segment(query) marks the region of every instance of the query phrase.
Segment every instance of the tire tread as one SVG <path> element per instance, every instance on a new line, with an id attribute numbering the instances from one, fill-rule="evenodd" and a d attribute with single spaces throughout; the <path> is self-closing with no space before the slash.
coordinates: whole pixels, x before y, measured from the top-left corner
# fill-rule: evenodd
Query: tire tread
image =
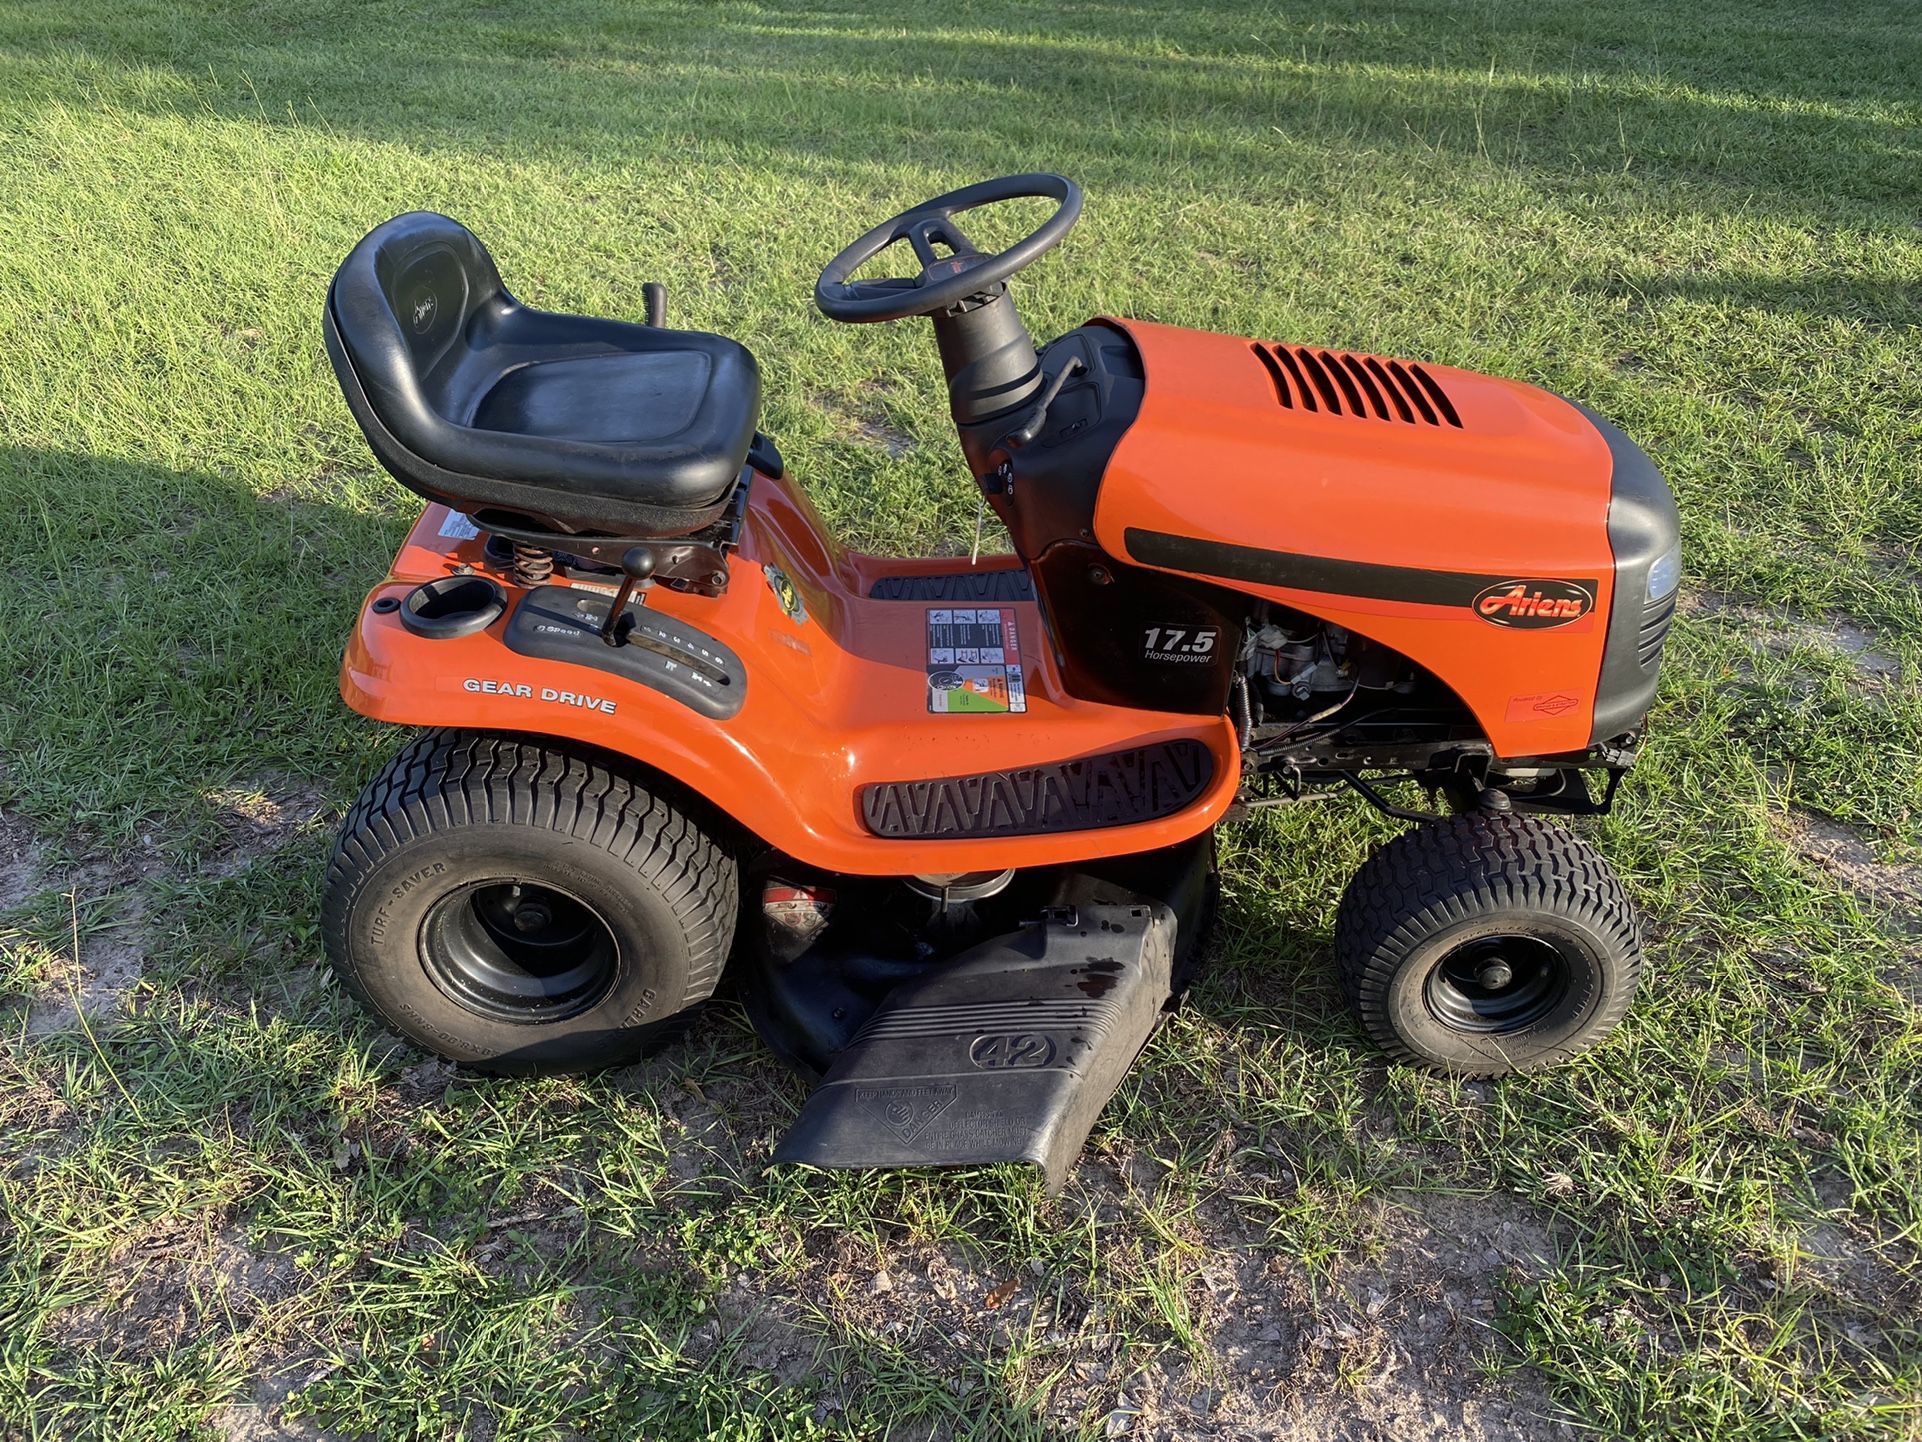
<path id="1" fill-rule="evenodd" d="M 1601 1039 L 1619 1023 L 1633 1000 L 1644 964 L 1639 924 L 1634 906 L 1606 860 L 1585 840 L 1541 817 L 1477 811 L 1426 823 L 1383 844 L 1356 873 L 1337 908 L 1335 953 L 1341 990 L 1375 1041 L 1398 1060 L 1431 1067 L 1437 1063 L 1413 1050 L 1391 1023 L 1387 1001 L 1390 984 L 1408 953 L 1438 931 L 1486 912 L 1510 909 L 1551 912 L 1583 922 L 1604 939 L 1619 981 L 1604 1004 L 1573 1036 L 1522 1059 L 1449 1062 L 1445 1069 L 1464 1076 L 1490 1076 L 1556 1064 Z"/>
<path id="2" fill-rule="evenodd" d="M 728 953 L 737 912 L 738 876 L 732 856 L 681 810 L 599 759 L 510 736 L 438 729 L 409 741 L 365 788 L 343 822 L 325 871 L 322 935 L 327 954 L 344 987 L 391 1029 L 411 1035 L 405 1024 L 385 1011 L 359 981 L 348 947 L 348 921 L 368 879 L 389 852 L 434 833 L 480 825 L 521 825 L 559 832 L 623 860 L 642 880 L 660 893 L 684 929 L 689 961 L 687 981 L 676 1013 L 685 1012 L 713 994 Z"/>

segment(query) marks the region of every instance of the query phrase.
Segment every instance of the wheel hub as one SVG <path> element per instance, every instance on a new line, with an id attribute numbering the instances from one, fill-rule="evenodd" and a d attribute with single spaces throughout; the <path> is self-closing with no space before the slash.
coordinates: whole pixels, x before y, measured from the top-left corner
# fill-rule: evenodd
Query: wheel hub
<path id="1" fill-rule="evenodd" d="M 1567 996 L 1570 980 L 1569 962 L 1554 944 L 1540 937 L 1512 934 L 1481 937 L 1446 952 L 1431 972 L 1425 985 L 1425 1000 L 1432 1015 L 1444 1025 L 1458 1031 L 1486 1034 L 1512 1033 L 1533 1026 L 1554 1012 Z"/>
<path id="2" fill-rule="evenodd" d="M 585 1011 L 603 999 L 617 975 L 617 949 L 607 924 L 587 903 L 559 889 L 521 881 L 480 882 L 457 890 L 435 902 L 424 921 L 422 954 L 426 972 L 442 992 L 461 1006 L 491 1020 L 522 1024 L 554 1022 Z"/>

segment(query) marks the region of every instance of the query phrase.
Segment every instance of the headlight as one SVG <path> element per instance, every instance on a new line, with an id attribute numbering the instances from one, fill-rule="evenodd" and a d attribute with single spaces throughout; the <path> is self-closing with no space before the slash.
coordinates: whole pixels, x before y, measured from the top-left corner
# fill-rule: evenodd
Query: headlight
<path id="1" fill-rule="evenodd" d="M 1662 554 L 1651 564 L 1647 574 L 1646 589 L 1646 601 L 1652 604 L 1665 598 L 1676 590 L 1682 570 L 1679 543 Z"/>

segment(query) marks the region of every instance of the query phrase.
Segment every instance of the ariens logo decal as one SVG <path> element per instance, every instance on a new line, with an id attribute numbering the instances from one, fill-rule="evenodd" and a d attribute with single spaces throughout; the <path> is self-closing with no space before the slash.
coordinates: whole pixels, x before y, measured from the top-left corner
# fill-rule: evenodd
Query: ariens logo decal
<path id="1" fill-rule="evenodd" d="M 1475 614 L 1494 625 L 1510 628 L 1537 629 L 1566 625 L 1588 615 L 1596 606 L 1592 585 L 1559 579 L 1515 579 L 1500 582 L 1485 588 L 1475 596 L 1472 605 Z"/>

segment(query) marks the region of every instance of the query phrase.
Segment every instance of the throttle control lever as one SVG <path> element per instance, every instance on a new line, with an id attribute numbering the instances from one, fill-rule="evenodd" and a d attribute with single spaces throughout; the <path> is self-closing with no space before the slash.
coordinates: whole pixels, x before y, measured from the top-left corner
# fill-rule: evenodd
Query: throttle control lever
<path id="1" fill-rule="evenodd" d="M 1045 425 L 1049 409 L 1069 379 L 1087 368 L 1079 357 L 1070 357 L 1043 390 L 1033 408 L 1028 412 L 1019 426 L 1006 434 L 996 443 L 996 450 L 1010 452 L 1026 446 L 1036 439 Z"/>

